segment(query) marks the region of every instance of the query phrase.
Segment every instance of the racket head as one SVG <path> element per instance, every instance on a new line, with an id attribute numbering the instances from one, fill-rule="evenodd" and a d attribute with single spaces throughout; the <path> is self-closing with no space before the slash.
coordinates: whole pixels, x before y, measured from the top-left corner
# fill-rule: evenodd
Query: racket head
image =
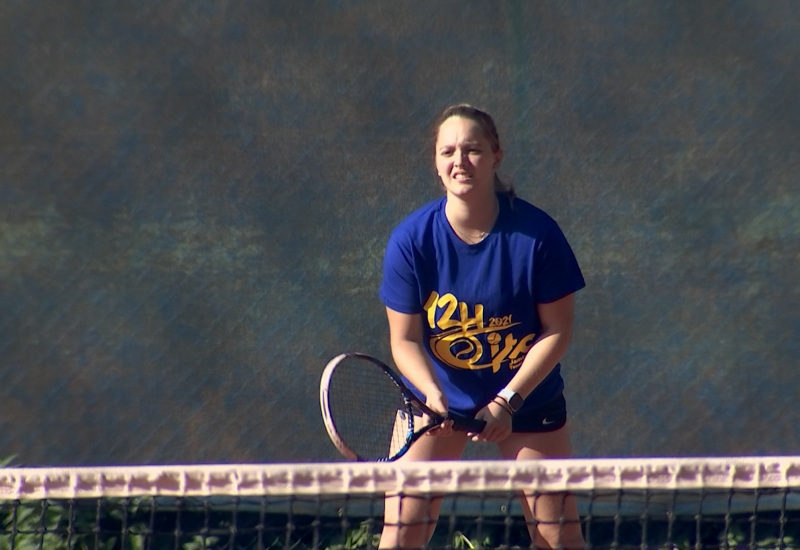
<path id="1" fill-rule="evenodd" d="M 418 419 L 423 408 L 390 367 L 374 357 L 359 352 L 350 352 L 338 355 L 326 364 L 320 383 L 320 403 L 324 424 L 332 442 L 345 457 L 359 461 L 392 461 L 402 456 L 419 436 L 445 420 L 440 416 L 430 417 L 430 423 L 421 426 Z"/>

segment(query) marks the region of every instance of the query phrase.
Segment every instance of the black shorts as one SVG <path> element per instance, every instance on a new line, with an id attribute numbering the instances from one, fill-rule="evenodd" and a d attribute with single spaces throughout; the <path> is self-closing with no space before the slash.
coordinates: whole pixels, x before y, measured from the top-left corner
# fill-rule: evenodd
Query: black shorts
<path id="1" fill-rule="evenodd" d="M 557 397 L 535 409 L 527 411 L 523 411 L 514 415 L 512 419 L 512 431 L 519 433 L 527 433 L 550 432 L 555 431 L 561 428 L 566 424 L 567 419 L 566 402 L 562 392 Z"/>

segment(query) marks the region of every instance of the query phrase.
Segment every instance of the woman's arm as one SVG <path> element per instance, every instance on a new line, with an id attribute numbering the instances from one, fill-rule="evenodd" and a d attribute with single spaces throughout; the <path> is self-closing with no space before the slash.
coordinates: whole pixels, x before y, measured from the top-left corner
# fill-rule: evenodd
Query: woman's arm
<path id="1" fill-rule="evenodd" d="M 537 309 L 541 324 L 541 330 L 518 371 L 506 387 L 514 391 L 525 399 L 534 389 L 552 370 L 566 351 L 571 339 L 574 313 L 574 295 L 571 294 L 552 303 L 538 304 Z M 476 418 L 484 419 L 488 423 L 483 432 L 473 437 L 474 440 L 496 442 L 507 438 L 511 431 L 511 416 L 493 401 L 476 414 Z"/>
<path id="2" fill-rule="evenodd" d="M 438 379 L 428 358 L 424 345 L 423 320 L 421 314 L 406 314 L 387 308 L 387 316 L 389 325 L 391 350 L 394 361 L 399 371 L 420 391 L 424 394 L 428 406 L 435 411 L 443 414 L 447 414 L 447 402 Z"/>
<path id="3" fill-rule="evenodd" d="M 574 315 L 574 294 L 570 294 L 554 302 L 545 304 L 536 304 L 541 325 L 541 330 L 518 371 L 507 386 L 524 398 L 528 396 L 545 377 L 549 374 L 565 353 L 571 341 Z"/>

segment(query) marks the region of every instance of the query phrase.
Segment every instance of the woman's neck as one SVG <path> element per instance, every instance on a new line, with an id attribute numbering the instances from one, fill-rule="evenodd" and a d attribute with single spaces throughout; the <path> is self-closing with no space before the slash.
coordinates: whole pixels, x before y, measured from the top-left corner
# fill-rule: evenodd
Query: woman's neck
<path id="1" fill-rule="evenodd" d="M 491 196 L 478 201 L 474 200 L 467 201 L 460 197 L 448 196 L 445 208 L 445 213 L 449 223 L 458 236 L 466 242 L 473 244 L 482 240 L 491 232 L 499 213 L 499 204 L 496 196 L 493 192 Z"/>

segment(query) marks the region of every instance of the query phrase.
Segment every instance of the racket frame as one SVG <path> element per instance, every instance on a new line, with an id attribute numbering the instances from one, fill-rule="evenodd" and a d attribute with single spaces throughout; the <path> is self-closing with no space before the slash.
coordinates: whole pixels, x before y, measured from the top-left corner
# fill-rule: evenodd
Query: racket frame
<path id="1" fill-rule="evenodd" d="M 453 420 L 453 428 L 459 431 L 474 433 L 479 433 L 485 425 L 484 421 L 466 417 L 450 412 L 446 417 L 432 410 L 411 391 L 393 369 L 375 357 L 361 352 L 345 352 L 335 357 L 328 362 L 323 372 L 320 383 L 320 404 L 325 428 L 334 446 L 347 458 L 358 461 L 374 461 L 360 456 L 352 449 L 348 445 L 338 433 L 335 420 L 331 413 L 329 399 L 329 388 L 331 379 L 338 365 L 348 358 L 355 358 L 367 361 L 380 370 L 394 382 L 402 396 L 405 407 L 404 412 L 408 418 L 407 422 L 405 442 L 402 447 L 389 456 L 376 460 L 380 462 L 387 462 L 399 459 L 410 449 L 411 445 L 426 433 L 434 428 L 439 426 L 449 419 Z M 419 412 L 428 417 L 428 423 L 416 430 L 414 412 Z"/>

